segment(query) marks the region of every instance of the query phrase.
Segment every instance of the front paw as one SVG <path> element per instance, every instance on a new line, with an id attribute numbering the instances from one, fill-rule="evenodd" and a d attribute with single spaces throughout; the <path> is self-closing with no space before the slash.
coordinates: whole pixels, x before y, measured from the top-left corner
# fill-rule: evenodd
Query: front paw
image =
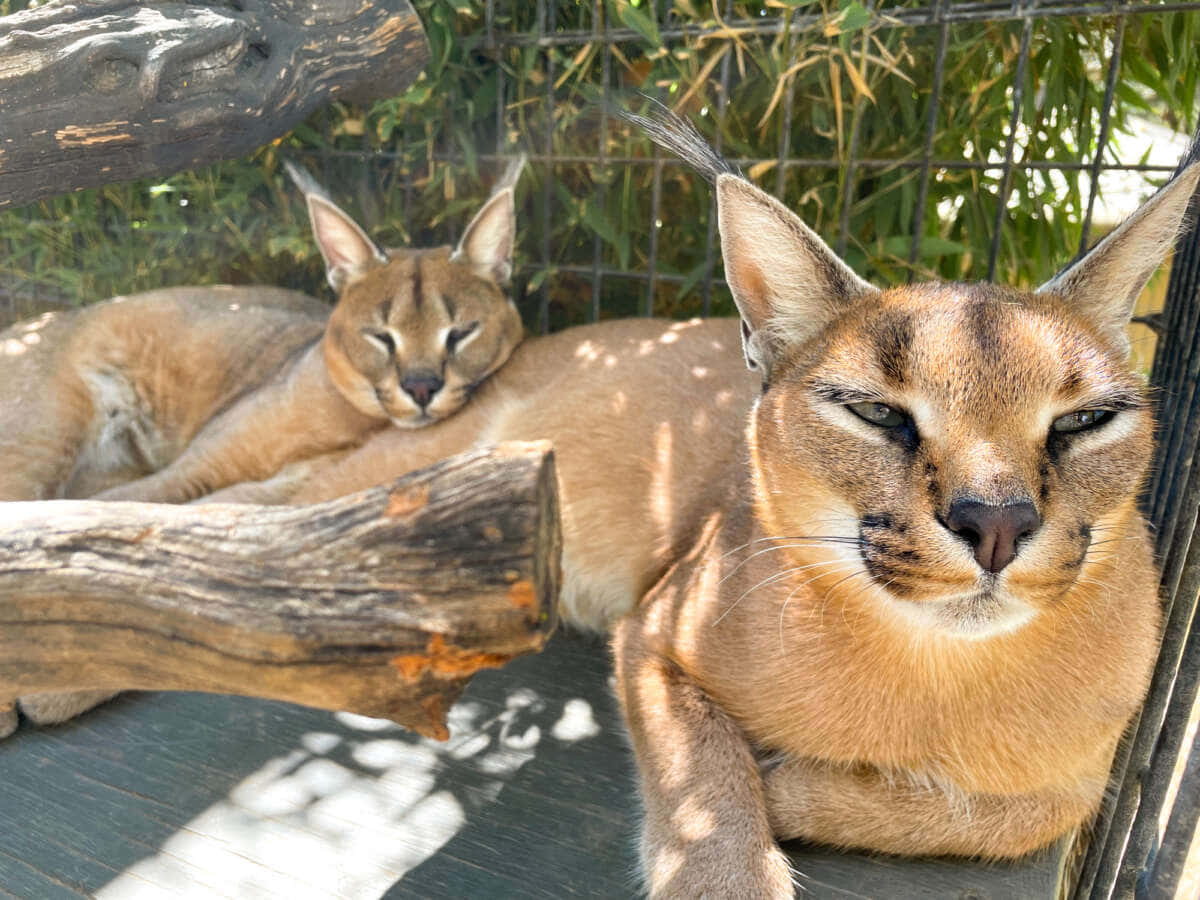
<path id="1" fill-rule="evenodd" d="M 19 699 L 20 711 L 34 723 L 40 725 L 58 724 L 66 721 L 116 695 L 113 691 L 94 690 L 88 691 L 61 693 L 41 693 L 24 696 Z M 0 711 L 0 733 L 3 733 L 3 713 Z M 15 728 L 15 709 L 13 715 Z"/>
<path id="2" fill-rule="evenodd" d="M 793 874 L 787 858 L 773 841 L 769 846 L 746 852 L 722 852 L 716 847 L 703 848 L 694 844 L 675 849 L 661 849 L 645 861 L 645 875 L 649 895 L 652 900 L 691 900 L 695 898 L 750 900 L 792 900 L 795 896 Z M 698 844 L 712 844 L 710 838 Z M 722 823 L 722 828 L 728 828 L 730 823 Z"/>
<path id="3" fill-rule="evenodd" d="M 159 502 L 148 496 L 149 492 L 144 484 L 145 478 L 140 480 L 112 487 L 93 495 L 90 499 L 106 501 L 127 502 Z"/>
<path id="4" fill-rule="evenodd" d="M 0 740 L 13 733 L 17 727 L 18 723 L 18 717 L 15 702 L 8 702 L 10 703 L 0 704 Z"/>

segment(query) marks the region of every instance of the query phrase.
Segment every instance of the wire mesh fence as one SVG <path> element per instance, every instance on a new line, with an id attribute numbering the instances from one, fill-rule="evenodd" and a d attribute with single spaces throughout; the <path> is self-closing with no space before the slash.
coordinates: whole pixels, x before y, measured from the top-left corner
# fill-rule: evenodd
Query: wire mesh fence
<path id="1" fill-rule="evenodd" d="M 532 165 L 521 189 L 518 304 L 534 331 L 619 315 L 710 315 L 734 311 L 721 272 L 714 201 L 701 180 L 633 135 L 606 111 L 647 91 L 691 117 L 719 151 L 798 212 L 861 274 L 883 285 L 928 277 L 1038 283 L 1083 249 L 1170 174 L 1195 122 L 1200 65 L 1200 3 L 1039 0 L 909 2 L 677 0 L 417 0 L 434 53 L 427 75 L 403 96 L 364 109 L 340 108 L 307 124 L 282 148 L 311 167 L 384 243 L 452 241 L 508 155 L 525 151 Z M 300 205 L 290 200 L 278 170 L 278 148 L 268 148 L 246 169 L 225 168 L 0 215 L 0 316 L 22 313 L 21 297 L 73 301 L 166 282 L 261 279 L 316 291 L 322 279 Z M 1192 466 L 1200 436 L 1200 250 L 1193 239 L 1178 254 L 1162 316 L 1143 310 L 1163 332 L 1152 379 L 1161 388 L 1163 436 L 1148 508 L 1157 529 L 1170 622 L 1150 701 L 1114 775 L 1112 796 L 1081 866 L 1075 897 L 1170 896 L 1194 828 L 1200 791 L 1194 758 L 1167 828 L 1158 821 L 1200 677 L 1200 641 L 1192 627 L 1200 578 L 1200 543 L 1193 543 L 1200 484 Z M 93 221 L 94 238 L 82 239 L 63 218 Z M 119 248 L 98 264 L 86 253 L 107 241 Z M 47 238 L 39 245 L 26 240 L 31 229 Z M 1134 345 L 1154 345 L 1148 328 Z"/>

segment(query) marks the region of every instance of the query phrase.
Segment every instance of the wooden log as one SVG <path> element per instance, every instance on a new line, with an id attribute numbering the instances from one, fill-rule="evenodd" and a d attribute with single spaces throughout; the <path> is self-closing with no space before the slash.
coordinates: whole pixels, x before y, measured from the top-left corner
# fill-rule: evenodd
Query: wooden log
<path id="1" fill-rule="evenodd" d="M 47 195 L 151 175 L 160 175 L 243 155 L 285 133 L 317 108 L 335 99 L 366 100 L 399 94 L 415 79 L 430 57 L 425 34 L 409 0 L 240 0 L 236 2 L 143 3 L 136 0 L 86 0 L 31 9 L 0 18 L 0 208 L 24 205 Z"/>
<path id="2" fill-rule="evenodd" d="M 389 718 L 428 736 L 446 738 L 445 713 L 473 673 L 541 648 L 555 625 L 560 574 L 560 538 L 553 456 L 547 442 L 505 444 L 455 457 L 392 483 L 340 499 L 307 507 L 194 506 L 66 501 L 0 504 L 0 700 L 45 691 L 137 688 L 235 693 Z"/>

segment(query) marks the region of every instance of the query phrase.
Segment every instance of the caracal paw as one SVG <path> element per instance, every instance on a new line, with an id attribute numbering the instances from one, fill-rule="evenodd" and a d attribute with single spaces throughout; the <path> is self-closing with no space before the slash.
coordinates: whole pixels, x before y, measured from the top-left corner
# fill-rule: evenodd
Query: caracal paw
<path id="1" fill-rule="evenodd" d="M 42 693 L 28 695 L 20 698 L 18 702 L 21 712 L 34 723 L 40 725 L 60 724 L 114 696 L 117 692 L 104 690 L 92 690 L 90 691 Z"/>

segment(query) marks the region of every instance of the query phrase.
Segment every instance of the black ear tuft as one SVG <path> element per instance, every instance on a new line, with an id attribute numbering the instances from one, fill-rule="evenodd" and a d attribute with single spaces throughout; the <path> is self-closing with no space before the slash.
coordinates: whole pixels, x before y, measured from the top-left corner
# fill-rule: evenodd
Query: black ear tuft
<path id="1" fill-rule="evenodd" d="M 741 174 L 715 151 L 690 121 L 680 117 L 663 104 L 644 94 L 650 105 L 646 115 L 640 115 L 620 106 L 614 105 L 610 107 L 611 114 L 638 127 L 657 145 L 673 153 L 713 184 L 721 174 Z"/>

